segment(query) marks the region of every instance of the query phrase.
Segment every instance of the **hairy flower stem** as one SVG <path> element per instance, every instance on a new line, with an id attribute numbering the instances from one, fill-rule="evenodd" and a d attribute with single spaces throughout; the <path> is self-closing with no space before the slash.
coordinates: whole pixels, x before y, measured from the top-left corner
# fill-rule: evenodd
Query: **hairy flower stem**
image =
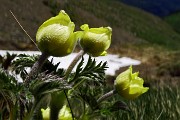
<path id="1" fill-rule="evenodd" d="M 64 91 L 64 93 L 66 97 L 69 107 L 71 112 L 72 118 L 74 120 L 75 116 L 74 118 L 74 113 L 73 113 L 71 105 L 69 100 L 68 97 L 67 93 Z"/>
<path id="2" fill-rule="evenodd" d="M 46 59 L 50 56 L 45 53 L 42 53 L 39 58 L 38 61 L 35 62 L 29 74 L 26 78 L 25 81 L 25 83 L 27 86 L 30 81 L 32 79 L 36 76 L 43 65 L 46 60 Z"/>
<path id="3" fill-rule="evenodd" d="M 116 95 L 116 90 L 111 90 L 111 91 L 101 96 L 97 101 L 98 104 L 110 97 L 112 97 L 115 93 Z"/>
<path id="4" fill-rule="evenodd" d="M 67 79 L 69 75 L 72 71 L 74 67 L 80 59 L 85 53 L 82 49 L 80 52 L 79 50 L 79 52 L 75 58 L 73 60 L 69 66 L 65 74 L 64 80 L 65 79 Z"/>

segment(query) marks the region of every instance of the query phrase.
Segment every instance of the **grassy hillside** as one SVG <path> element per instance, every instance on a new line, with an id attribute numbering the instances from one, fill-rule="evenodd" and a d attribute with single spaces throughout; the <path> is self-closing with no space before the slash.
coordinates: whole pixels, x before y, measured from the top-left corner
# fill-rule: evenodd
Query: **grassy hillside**
<path id="1" fill-rule="evenodd" d="M 174 29 L 176 31 L 179 33 L 180 33 L 180 12 L 176 12 L 178 13 L 175 13 L 166 17 L 165 18 L 165 22 L 166 20 L 168 24 L 169 23 Z"/>
<path id="2" fill-rule="evenodd" d="M 52 15 L 50 12 L 50 8 L 49 8 L 43 4 L 43 0 L 30 0 L 26 1 L 22 0 L 1 0 L 0 9 L 1 12 L 0 17 L 0 49 L 17 50 L 37 50 L 34 45 L 29 39 L 16 22 L 11 13 L 10 14 L 10 10 L 12 11 L 18 20 L 22 25 L 24 28 L 30 35 L 33 39 L 35 39 L 35 35 L 38 28 L 40 24 L 42 24 L 43 21 L 51 17 Z"/>
<path id="3" fill-rule="evenodd" d="M 88 23 L 91 27 L 98 26 L 105 26 L 110 25 L 113 29 L 113 44 L 116 45 L 124 43 L 128 44 L 131 43 L 137 43 L 142 45 L 144 43 L 152 45 L 159 45 L 165 48 L 172 49 L 170 50 L 175 50 L 180 49 L 180 35 L 175 32 L 168 24 L 159 18 L 148 13 L 133 7 L 128 6 L 119 2 L 115 0 L 103 0 L 99 1 L 95 0 L 79 0 L 78 2 L 75 0 L 67 0 L 67 1 L 60 5 L 61 8 L 66 10 L 70 15 L 72 19 L 76 24 L 80 25 L 84 23 Z"/>

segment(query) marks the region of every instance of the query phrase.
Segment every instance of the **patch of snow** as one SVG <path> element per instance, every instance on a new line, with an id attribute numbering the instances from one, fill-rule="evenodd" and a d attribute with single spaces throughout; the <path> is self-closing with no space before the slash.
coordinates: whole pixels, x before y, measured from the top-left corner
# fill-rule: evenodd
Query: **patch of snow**
<path id="1" fill-rule="evenodd" d="M 130 57 L 119 57 L 118 55 L 108 54 L 107 56 L 103 56 L 97 57 L 95 58 L 97 62 L 98 63 L 102 61 L 105 62 L 107 61 L 107 64 L 109 68 L 108 67 L 106 71 L 105 71 L 107 75 L 111 75 L 111 76 L 115 75 L 115 71 L 121 68 L 122 67 L 124 67 L 132 65 L 139 65 L 141 62 L 137 60 L 129 58 Z M 54 64 L 55 64 L 59 62 L 60 62 L 59 68 L 62 68 L 67 69 L 67 68 L 71 62 L 75 57 L 77 54 L 78 53 L 73 53 L 69 55 L 64 57 L 49 57 L 48 59 L 51 60 L 53 58 L 53 60 Z M 14 51 L 4 50 L 0 50 L 0 55 L 4 56 L 8 52 L 10 54 L 21 54 L 36 55 L 38 54 L 39 55 L 42 53 L 38 51 Z M 88 59 L 88 55 L 84 55 L 84 59 L 86 63 Z M 76 65 L 74 69 L 75 71 L 75 69 L 77 65 Z"/>

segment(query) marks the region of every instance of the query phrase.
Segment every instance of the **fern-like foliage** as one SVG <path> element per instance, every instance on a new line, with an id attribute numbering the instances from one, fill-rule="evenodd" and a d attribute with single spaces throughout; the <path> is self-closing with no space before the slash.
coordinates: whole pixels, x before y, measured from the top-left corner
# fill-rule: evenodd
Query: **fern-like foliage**
<path id="1" fill-rule="evenodd" d="M 6 57 L 0 57 L 0 74 L 0 119 L 9 119 L 11 115 L 13 118 L 11 119 L 23 119 L 29 116 L 35 118 L 42 119 L 41 108 L 47 108 L 48 105 L 52 105 L 52 101 L 56 101 L 53 104 L 56 109 L 56 104 L 58 101 L 62 105 L 66 104 L 66 100 L 68 101 L 68 105 L 73 113 L 74 117 L 77 119 L 83 119 L 83 116 L 86 115 L 91 116 L 93 120 L 95 116 L 100 118 L 103 113 L 106 117 L 106 114 L 116 111 L 120 109 L 127 109 L 125 104 L 121 102 L 116 101 L 112 103 L 107 106 L 102 104 L 100 106 L 97 99 L 104 94 L 104 87 L 106 86 L 105 75 L 105 71 L 108 67 L 107 66 L 107 62 L 101 62 L 97 63 L 95 58 L 89 57 L 86 64 L 83 56 L 81 60 L 77 66 L 76 71 L 72 73 L 71 72 L 67 78 L 64 77 L 64 69 L 59 69 L 58 67 L 60 63 L 53 64 L 53 58 L 50 60 L 47 59 L 44 63 L 42 67 L 38 72 L 37 76 L 32 79 L 29 83 L 27 88 L 24 81 L 20 83 L 16 78 L 19 74 L 23 80 L 25 80 L 28 74 L 28 69 L 30 70 L 34 64 L 39 58 L 39 55 L 30 56 L 30 55 L 21 54 L 17 56 L 8 54 Z M 64 93 L 64 98 L 61 96 L 56 99 L 52 100 L 54 94 L 56 97 L 60 92 Z M 60 110 L 61 106 L 57 109 Z M 13 69 L 7 69 L 11 67 Z"/>
<path id="2" fill-rule="evenodd" d="M 32 94 L 36 97 L 37 97 L 37 98 L 46 94 L 52 93 L 58 91 L 70 89 L 72 86 L 67 83 L 67 81 L 63 80 L 63 79 L 56 75 L 50 74 L 40 73 L 42 74 L 39 74 L 37 78 L 35 78 L 37 79 L 32 81 L 34 82 L 31 82 L 30 88 L 29 88 Z"/>
<path id="3" fill-rule="evenodd" d="M 6 71 L 4 69 L 0 68 L 0 112 L 2 115 L 0 119 L 6 119 L 6 117 L 9 118 L 6 116 L 9 116 L 14 107 L 15 102 L 16 104 L 18 92 L 17 80 L 11 75 Z"/>
<path id="4" fill-rule="evenodd" d="M 31 68 L 36 61 L 38 60 L 38 56 L 32 56 L 23 54 L 19 54 L 21 55 L 18 55 L 16 60 L 14 60 L 12 64 L 13 66 L 13 72 L 14 70 L 16 74 L 20 74 L 21 78 L 25 79 L 28 74 L 27 69 L 27 68 Z"/>
<path id="5" fill-rule="evenodd" d="M 16 54 L 12 54 L 12 55 L 7 52 L 6 55 L 7 56 L 1 56 L 0 54 L 0 65 L 3 69 L 7 70 L 9 66 L 10 68 L 11 65 L 12 60 L 14 60 L 14 59 L 17 55 Z"/>
<path id="6" fill-rule="evenodd" d="M 82 56 L 82 59 L 78 65 L 76 71 L 76 72 L 72 80 L 72 82 L 76 82 L 75 83 L 79 81 L 80 78 L 81 80 L 84 79 L 88 81 L 91 81 L 94 85 L 99 84 L 104 84 L 105 82 L 105 71 L 108 67 L 107 66 L 107 62 L 101 63 L 103 62 L 101 62 L 96 65 L 96 60 L 91 58 L 90 55 L 87 63 L 84 68 L 83 66 L 84 62 L 84 58 Z"/>
<path id="7" fill-rule="evenodd" d="M 5 70 L 1 68 L 0 69 L 0 84 L 1 82 L 0 87 L 1 91 L 3 89 L 10 90 L 16 88 L 17 81 L 16 81 L 15 77 L 14 77 L 11 75 Z"/>
<path id="8" fill-rule="evenodd" d="M 34 107 L 37 107 L 37 111 L 38 110 L 38 106 L 42 106 L 43 100 L 44 102 L 45 97 L 56 91 L 66 90 L 71 88 L 71 85 L 70 85 L 59 77 L 63 76 L 64 70 L 62 69 L 58 69 L 60 62 L 54 65 L 53 63 L 53 59 L 50 60 L 52 61 L 46 60 L 37 77 L 33 80 L 31 82 L 28 88 L 25 86 L 24 82 L 17 82 L 19 81 L 15 78 L 19 78 L 20 77 L 10 75 L 8 72 L 15 74 L 13 75 L 20 75 L 23 80 L 27 77 L 28 73 L 27 68 L 31 69 L 31 68 L 38 59 L 39 57 L 38 55 L 34 55 L 32 56 L 23 54 L 10 56 L 10 54 L 5 55 L 7 56 L 0 57 L 0 66 L 2 67 L 0 70 L 0 108 L 1 106 L 0 114 L 7 115 L 0 118 L 0 119 L 4 119 L 9 118 L 7 116 L 14 116 L 13 120 L 19 118 L 23 119 L 25 115 L 29 112 L 35 110 Z M 13 68 L 11 72 L 11 68 L 7 73 L 3 68 L 7 68 L 9 67 Z M 32 105 L 34 106 L 32 109 Z M 9 115 L 12 114 L 14 115 Z"/>
<path id="9" fill-rule="evenodd" d="M 96 60 L 92 58 L 89 56 L 88 60 L 85 66 L 83 67 L 84 62 L 84 58 L 82 56 L 82 59 L 78 65 L 74 74 L 70 82 L 71 84 L 72 82 L 74 86 L 72 90 L 73 91 L 71 97 L 71 104 L 76 104 L 77 100 L 80 105 L 74 106 L 72 106 L 72 109 L 75 114 L 81 116 L 80 113 L 77 112 L 78 109 L 81 109 L 83 111 L 87 111 L 92 112 L 98 109 L 99 109 L 97 103 L 97 97 L 98 97 L 103 94 L 103 87 L 104 87 L 106 82 L 105 79 L 105 71 L 107 67 L 107 63 L 105 62 L 101 62 L 97 64 Z M 89 107 L 86 107 L 87 106 Z"/>
<path id="10" fill-rule="evenodd" d="M 15 74 L 20 74 L 21 78 L 24 79 L 25 79 L 28 74 L 27 69 L 27 68 L 31 68 L 36 61 L 38 60 L 39 56 L 40 55 L 35 55 L 31 56 L 31 55 L 19 54 L 21 55 L 18 55 L 16 60 L 14 60 L 12 64 L 13 66 L 13 70 L 17 73 Z M 46 74 L 52 73 L 52 72 L 57 75 L 62 76 L 63 76 L 64 72 L 64 70 L 62 69 L 58 69 L 58 67 L 60 63 L 59 61 L 57 64 L 53 64 L 53 58 L 50 60 L 52 61 L 46 60 L 40 72 L 46 72 Z"/>

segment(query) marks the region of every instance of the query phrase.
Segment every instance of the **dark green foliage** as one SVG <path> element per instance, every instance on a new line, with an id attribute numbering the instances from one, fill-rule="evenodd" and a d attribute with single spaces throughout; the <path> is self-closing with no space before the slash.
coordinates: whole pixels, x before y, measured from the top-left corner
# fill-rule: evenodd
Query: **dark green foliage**
<path id="1" fill-rule="evenodd" d="M 27 68 L 31 68 L 33 65 L 38 59 L 39 55 L 34 56 L 34 55 L 32 56 L 23 54 L 19 54 L 21 55 L 18 55 L 16 60 L 15 61 L 14 60 L 12 64 L 13 66 L 13 70 L 15 70 L 16 74 L 20 74 L 20 75 L 24 80 L 27 75 Z M 45 72 L 47 74 L 52 73 L 56 74 L 60 76 L 63 76 L 64 72 L 64 70 L 62 69 L 58 69 L 58 67 L 60 63 L 59 61 L 58 63 L 54 65 L 53 63 L 53 59 L 52 57 L 51 61 L 47 60 L 46 61 L 41 69 L 41 72 Z"/>
<path id="2" fill-rule="evenodd" d="M 19 55 L 17 58 L 10 60 L 14 64 L 8 64 L 7 70 L 0 68 L 0 119 L 6 119 L 10 118 L 14 120 L 17 119 L 29 119 L 33 117 L 35 119 L 41 120 L 42 118 L 40 109 L 42 108 L 46 109 L 50 105 L 51 109 L 56 110 L 56 119 L 58 114 L 58 110 L 65 104 L 70 108 L 75 118 L 83 120 L 85 119 L 102 120 L 117 120 L 121 119 L 130 120 L 144 119 L 149 120 L 155 119 L 162 120 L 170 119 L 177 120 L 180 118 L 180 96 L 179 87 L 165 87 L 155 86 L 151 88 L 148 92 L 138 99 L 133 101 L 128 101 L 122 102 L 123 98 L 118 95 L 100 103 L 97 102 L 97 99 L 109 91 L 110 91 L 114 88 L 111 86 L 106 86 L 105 75 L 104 71 L 107 67 L 106 62 L 101 62 L 97 64 L 96 60 L 89 57 L 88 62 L 84 65 L 84 60 L 83 56 L 82 59 L 78 65 L 75 72 L 70 74 L 67 80 L 64 79 L 64 69 L 63 72 L 57 72 L 59 71 L 58 67 L 59 63 L 55 65 L 53 63 L 53 59 L 50 61 L 47 60 L 45 63 L 46 66 L 42 68 L 38 75 L 35 79 L 31 81 L 28 88 L 25 86 L 23 82 L 18 82 L 16 76 L 28 67 L 30 68 L 34 64 L 38 57 L 38 56 Z M 11 65 L 13 65 L 13 70 L 18 70 L 12 75 Z M 59 109 L 53 109 L 58 107 L 56 106 L 59 105 Z M 3 60 L 6 58 L 0 58 Z"/>
<path id="3" fill-rule="evenodd" d="M 83 66 L 84 60 L 83 56 L 82 59 L 78 65 L 76 71 L 76 72 L 71 82 L 74 82 L 74 92 L 75 94 L 73 96 L 81 99 L 88 104 L 91 108 L 93 110 L 97 108 L 97 102 L 96 100 L 98 95 L 102 94 L 102 89 L 105 85 L 105 73 L 104 71 L 107 67 L 107 63 L 105 62 L 103 63 L 101 62 L 96 65 L 96 61 L 89 56 L 89 58 L 87 63 L 84 68 Z"/>
<path id="4" fill-rule="evenodd" d="M 13 115 L 14 119 L 18 118 L 23 119 L 23 118 L 30 119 L 33 115 L 33 118 L 41 119 L 42 118 L 40 110 L 42 108 L 46 108 L 49 103 L 55 107 L 51 106 L 51 110 L 55 108 L 57 103 L 61 103 L 59 109 L 64 105 L 65 99 L 56 99 L 52 96 L 57 96 L 59 92 L 65 92 L 69 95 L 65 97 L 69 102 L 69 106 L 72 110 L 76 118 L 79 118 L 86 114 L 91 115 L 95 114 L 94 110 L 96 111 L 100 109 L 97 103 L 97 98 L 103 94 L 103 89 L 102 89 L 105 85 L 105 74 L 104 70 L 108 67 L 106 62 L 102 63 L 103 62 L 96 64 L 96 60 L 89 57 L 88 61 L 83 68 L 84 60 L 83 56 L 78 66 L 75 73 L 70 74 L 68 79 L 64 81 L 64 70 L 58 68 L 60 62 L 54 65 L 53 63 L 53 59 L 49 60 L 46 60 L 42 68 L 39 73 L 29 84 L 27 88 L 24 82 L 19 82 L 15 79 L 16 75 L 20 75 L 23 81 L 27 76 L 27 68 L 31 69 L 33 65 L 38 59 L 39 56 L 33 56 L 21 54 L 16 57 L 12 57 L 10 64 L 7 64 L 13 68 L 6 72 L 2 67 L 0 74 L 0 78 L 1 82 L 0 89 L 1 93 L 6 94 L 1 101 L 1 104 L 5 104 L 5 108 L 2 108 L 1 114 L 4 115 L 6 111 L 7 113 L 6 117 Z M 76 102 L 79 101 L 81 109 L 77 106 L 71 105 Z M 14 75 L 15 77 L 11 76 L 8 72 L 12 72 L 15 71 Z M 83 110 L 76 113 L 76 108 Z M 12 106 L 11 107 L 10 111 L 7 111 L 8 106 Z M 84 110 L 90 111 L 85 114 L 81 111 L 86 111 Z M 53 103 L 54 99 L 57 102 Z M 87 109 L 86 106 L 90 106 Z M 10 101 L 5 101 L 7 99 Z M 57 114 L 58 116 L 58 111 Z"/>
<path id="5" fill-rule="evenodd" d="M 6 53 L 6 56 L 4 57 L 0 55 L 0 65 L 3 69 L 7 70 L 10 65 L 12 61 L 16 56 L 15 54 L 10 55 L 9 53 Z"/>
<path id="6" fill-rule="evenodd" d="M 53 73 L 61 77 L 64 76 L 64 70 L 60 68 L 58 68 L 58 67 L 60 63 L 59 61 L 57 64 L 53 64 L 53 57 L 50 62 L 48 59 L 44 64 L 41 70 L 41 72 L 46 72 L 46 74 Z"/>
<path id="7" fill-rule="evenodd" d="M 17 117 L 16 113 L 18 109 L 18 108 L 17 104 L 18 106 L 18 101 L 20 105 L 21 104 L 21 106 L 18 107 L 25 108 L 24 107 L 26 106 L 22 103 L 24 103 L 24 96 L 23 96 L 19 93 L 22 89 L 22 87 L 17 81 L 14 76 L 11 75 L 6 71 L 0 68 L 0 113 L 2 113 L 2 119 L 4 119 L 4 115 L 11 116 Z"/>
<path id="8" fill-rule="evenodd" d="M 17 81 L 14 76 L 11 75 L 7 72 L 9 71 L 6 71 L 1 68 L 0 69 L 0 112 L 1 116 L 0 114 L 0 119 L 4 119 L 3 120 L 8 118 L 8 116 L 13 116 L 14 112 L 17 111 L 16 107 L 15 107 L 17 104 L 17 102 L 22 103 L 22 98 L 18 92 L 20 91 L 21 87 L 17 82 Z M 19 100 L 17 99 L 20 98 Z"/>
<path id="9" fill-rule="evenodd" d="M 77 79 L 87 79 L 89 81 L 93 81 L 95 86 L 95 84 L 103 84 L 105 81 L 105 72 L 104 72 L 108 67 L 107 68 L 107 63 L 105 62 L 103 63 L 101 62 L 96 65 L 96 63 L 95 59 L 93 59 L 89 56 L 88 62 L 87 63 L 83 69 L 84 58 L 82 56 L 82 59 L 78 65 L 76 71 L 75 75 L 72 81 L 75 82 L 80 80 Z"/>
<path id="10" fill-rule="evenodd" d="M 15 79 L 16 78 L 11 75 L 6 71 L 1 68 L 0 69 L 0 84 L 1 82 L 0 87 L 2 89 L 8 89 L 10 90 L 17 87 L 15 87 L 17 84 L 17 80 Z"/>
<path id="11" fill-rule="evenodd" d="M 67 82 L 55 75 L 51 74 L 46 74 L 46 75 L 43 73 L 39 75 L 36 79 L 37 80 L 33 80 L 31 83 L 31 85 L 30 90 L 35 97 L 38 96 L 43 96 L 45 94 L 53 93 L 53 92 L 69 89 L 71 88 L 71 85 L 67 84 Z"/>
<path id="12" fill-rule="evenodd" d="M 26 119 L 29 119 L 30 116 L 34 116 L 32 117 L 41 119 L 41 110 L 40 112 L 41 107 L 46 106 L 47 106 L 48 102 L 48 99 L 46 103 L 44 99 L 49 98 L 50 94 L 54 92 L 69 89 L 72 87 L 68 83 L 60 78 L 60 76 L 63 76 L 63 72 L 64 70 L 58 68 L 59 63 L 58 63 L 54 65 L 53 62 L 53 58 L 51 61 L 47 60 L 42 68 L 42 69 L 38 75 L 35 79 L 31 81 L 28 88 L 25 86 L 24 82 L 20 82 L 16 79 L 16 75 L 20 74 L 20 77 L 24 80 L 27 76 L 27 68 L 31 68 L 33 65 L 37 60 L 39 56 L 32 56 L 23 54 L 17 55 L 19 56 L 13 55 L 11 56 L 8 52 L 6 57 L 1 57 L 1 61 L 0 76 L 0 107 L 0 119 L 10 118 L 13 119 L 18 119 L 16 118 L 23 119 L 26 115 Z M 12 72 L 14 76 L 10 75 Z M 5 68 L 9 70 L 4 70 Z M 3 67 L 6 66 L 8 67 Z"/>
<path id="13" fill-rule="evenodd" d="M 92 59 L 90 56 L 87 63 L 83 68 L 84 60 L 84 58 L 81 60 L 77 67 L 75 75 L 71 78 L 74 78 L 70 81 L 76 83 L 72 89 L 73 93 L 72 91 L 70 102 L 72 106 L 72 110 L 74 114 L 75 112 L 75 118 L 79 118 L 84 119 L 86 118 L 83 118 L 88 116 L 88 119 L 102 119 L 106 118 L 107 115 L 111 115 L 111 113 L 118 111 L 121 109 L 124 110 L 129 110 L 128 106 L 123 102 L 119 100 L 118 101 L 108 102 L 108 104 L 103 102 L 102 104 L 97 102 L 97 99 L 105 93 L 104 88 L 106 88 L 105 74 L 104 72 L 107 67 L 107 63 L 105 62 L 103 63 L 101 62 L 97 64 L 96 63 L 95 59 Z"/>
<path id="14" fill-rule="evenodd" d="M 31 56 L 23 54 L 19 54 L 21 55 L 18 55 L 16 60 L 15 61 L 14 60 L 12 64 L 13 66 L 13 70 L 17 73 L 15 74 L 20 74 L 20 75 L 24 80 L 27 75 L 28 74 L 26 69 L 32 67 L 35 62 L 36 60 L 37 62 L 38 56 Z"/>

